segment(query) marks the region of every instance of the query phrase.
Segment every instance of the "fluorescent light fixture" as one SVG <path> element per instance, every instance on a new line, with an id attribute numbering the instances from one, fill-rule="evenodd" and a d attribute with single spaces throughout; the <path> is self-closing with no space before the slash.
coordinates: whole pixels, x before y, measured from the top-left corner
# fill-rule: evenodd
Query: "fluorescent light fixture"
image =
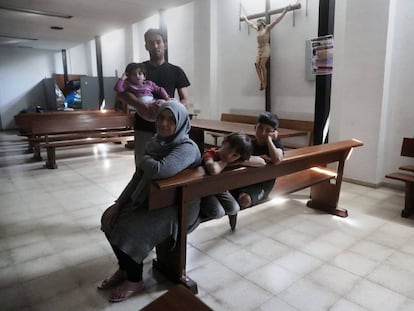
<path id="1" fill-rule="evenodd" d="M 51 12 L 45 11 L 35 10 L 20 8 L 11 7 L 0 5 L 0 10 L 6 10 L 18 12 L 23 13 L 40 15 L 47 16 L 62 18 L 69 19 L 73 17 L 73 16 L 60 13 Z"/>
<path id="2" fill-rule="evenodd" d="M 0 34 L 0 40 L 12 40 L 29 41 L 34 41 L 39 40 L 36 38 L 32 38 L 16 36 L 12 36 Z"/>

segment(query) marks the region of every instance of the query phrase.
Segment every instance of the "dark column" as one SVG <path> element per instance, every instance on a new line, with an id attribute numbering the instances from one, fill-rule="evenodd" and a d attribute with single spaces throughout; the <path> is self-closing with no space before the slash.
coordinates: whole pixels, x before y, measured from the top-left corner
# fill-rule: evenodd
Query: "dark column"
<path id="1" fill-rule="evenodd" d="M 65 89 L 68 82 L 68 76 L 67 63 L 67 59 L 66 50 L 64 49 L 61 50 L 62 55 L 62 59 L 64 75 L 64 81 Z"/>
<path id="2" fill-rule="evenodd" d="M 98 110 L 100 107 L 104 99 L 104 86 L 103 79 L 102 60 L 102 55 L 101 40 L 100 36 L 95 36 L 96 55 L 97 65 L 98 82 L 99 86 L 99 105 Z"/>
<path id="3" fill-rule="evenodd" d="M 330 114 L 331 86 L 331 74 L 327 75 L 320 75 L 316 76 L 315 99 L 314 126 L 314 145 L 328 143 L 328 126 L 327 122 Z M 319 0 L 319 15 L 318 36 L 333 35 L 334 31 L 335 0 Z M 324 136 L 324 131 L 326 132 Z"/>

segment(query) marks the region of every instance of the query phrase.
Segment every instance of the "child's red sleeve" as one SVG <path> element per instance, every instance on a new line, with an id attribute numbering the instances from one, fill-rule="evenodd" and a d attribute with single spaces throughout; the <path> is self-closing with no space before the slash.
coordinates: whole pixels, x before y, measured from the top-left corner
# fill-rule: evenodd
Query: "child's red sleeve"
<path id="1" fill-rule="evenodd" d="M 203 153 L 202 158 L 203 161 L 208 158 L 212 158 L 214 160 L 216 155 L 217 149 L 213 147 L 214 148 L 211 148 Z"/>

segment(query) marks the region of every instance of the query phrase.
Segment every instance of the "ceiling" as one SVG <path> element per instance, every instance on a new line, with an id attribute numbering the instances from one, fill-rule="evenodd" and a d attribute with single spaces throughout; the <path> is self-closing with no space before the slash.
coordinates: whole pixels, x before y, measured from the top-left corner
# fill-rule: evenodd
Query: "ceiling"
<path id="1" fill-rule="evenodd" d="M 53 50 L 67 49 L 93 39 L 97 35 L 102 35 L 116 29 L 122 28 L 158 13 L 160 9 L 167 9 L 187 3 L 192 0 L 0 0 L 0 46 L 12 46 Z M 66 18 L 13 11 L 5 8 L 32 10 L 71 16 L 73 18 Z M 51 26 L 63 27 L 63 30 L 52 30 Z"/>

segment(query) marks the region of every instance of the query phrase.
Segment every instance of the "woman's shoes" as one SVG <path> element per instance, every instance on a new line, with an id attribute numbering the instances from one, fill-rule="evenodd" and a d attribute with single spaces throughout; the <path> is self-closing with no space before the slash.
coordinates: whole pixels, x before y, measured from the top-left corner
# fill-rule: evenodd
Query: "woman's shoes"
<path id="1" fill-rule="evenodd" d="M 112 292 L 111 296 L 109 300 L 111 302 L 120 302 L 125 300 L 139 293 L 143 290 L 143 281 L 138 282 L 124 281 L 121 285 L 114 290 Z"/>
<path id="2" fill-rule="evenodd" d="M 124 281 L 126 280 L 126 275 L 125 271 L 118 269 L 112 276 L 108 277 L 104 280 L 102 282 L 99 286 L 98 284 L 98 289 L 103 290 L 110 289 L 115 287 L 120 284 Z"/>

